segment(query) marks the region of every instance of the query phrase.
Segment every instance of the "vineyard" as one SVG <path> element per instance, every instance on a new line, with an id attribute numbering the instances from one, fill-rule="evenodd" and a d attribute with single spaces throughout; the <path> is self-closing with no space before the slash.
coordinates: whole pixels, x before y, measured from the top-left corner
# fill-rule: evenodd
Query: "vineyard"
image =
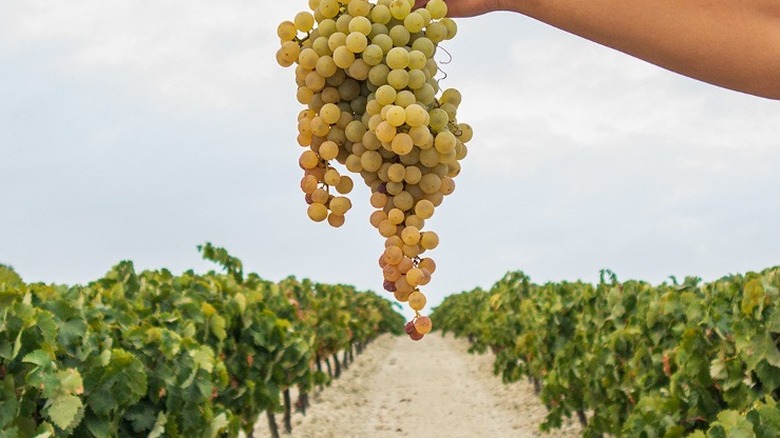
<path id="1" fill-rule="evenodd" d="M 24 283 L 13 270 L 0 266 L 0 438 L 70 436 L 93 437 L 139 436 L 156 437 L 196 437 L 237 436 L 241 430 L 251 437 L 255 423 L 265 411 L 272 435 L 278 436 L 274 412 L 284 411 L 285 429 L 290 430 L 289 416 L 294 402 L 301 411 L 307 408 L 309 391 L 328 382 L 380 333 L 400 333 L 404 321 L 388 301 L 370 292 L 358 292 L 352 286 L 320 284 L 288 278 L 276 284 L 252 274 L 244 275 L 241 262 L 222 249 L 207 244 L 199 248 L 205 258 L 217 262 L 225 272 L 200 275 L 190 271 L 177 276 L 166 270 L 136 272 L 130 262 L 121 262 L 100 279 L 85 286 L 71 287 Z M 296 388 L 297 402 L 290 400 L 290 388 Z"/>
<path id="2" fill-rule="evenodd" d="M 780 334 L 780 267 L 756 273 L 734 275 L 706 284 L 696 277 L 655 286 L 639 281 L 620 282 L 613 273 L 604 270 L 597 286 L 576 281 L 536 285 L 522 272 L 509 273 L 489 290 L 478 289 L 447 297 L 431 314 L 439 329 L 469 339 L 471 352 L 492 351 L 495 355 L 494 370 L 506 383 L 529 378 L 549 412 L 542 428 L 548 431 L 560 426 L 564 418 L 575 416 L 584 425 L 584 436 L 691 437 L 780 437 L 780 410 L 776 403 L 780 395 L 780 352 L 777 345 Z"/>

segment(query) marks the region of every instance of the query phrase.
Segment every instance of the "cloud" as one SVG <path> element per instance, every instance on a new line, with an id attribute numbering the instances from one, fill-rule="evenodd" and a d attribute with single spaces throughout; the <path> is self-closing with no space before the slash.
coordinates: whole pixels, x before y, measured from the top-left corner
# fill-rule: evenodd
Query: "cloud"
<path id="1" fill-rule="evenodd" d="M 242 0 L 219 2 L 196 0 L 184 3 L 170 0 L 147 2 L 137 0 L 119 1 L 78 0 L 63 2 L 44 0 L 7 0 L 0 9 L 0 50 L 23 52 L 37 46 L 57 46 L 55 67 L 64 69 L 72 75 L 103 79 L 108 75 L 116 81 L 138 83 L 140 91 L 165 100 L 184 105 L 224 108 L 246 103 L 250 99 L 262 97 L 268 82 L 280 77 L 280 70 L 273 61 L 278 44 L 275 32 L 278 21 L 272 17 L 295 14 L 291 1 L 280 5 Z"/>

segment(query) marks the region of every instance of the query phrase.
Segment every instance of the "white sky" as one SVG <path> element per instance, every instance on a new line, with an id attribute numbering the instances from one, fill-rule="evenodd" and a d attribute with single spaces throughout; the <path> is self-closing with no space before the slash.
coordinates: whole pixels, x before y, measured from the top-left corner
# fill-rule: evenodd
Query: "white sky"
<path id="1" fill-rule="evenodd" d="M 275 65 L 276 25 L 307 6 L 303 2 L 87 0 L 5 0 L 0 3 L 0 263 L 12 264 L 27 281 L 79 283 L 96 279 L 121 259 L 134 260 L 138 269 L 207 270 L 194 247 L 208 240 L 242 258 L 246 268 L 274 281 L 292 275 L 381 291 L 381 272 L 376 263 L 384 244 L 368 223 L 367 189 L 359 186 L 352 195 L 354 207 L 341 230 L 308 221 L 299 187 L 295 118 L 300 106 L 295 100 L 293 72 Z M 638 278 L 658 283 L 670 276 L 698 275 L 708 279 L 780 264 L 780 102 L 742 95 L 685 78 L 518 15 L 500 13 L 459 21 L 460 34 L 444 47 L 453 55 L 443 87 L 456 87 L 464 94 L 458 121 L 471 123 L 476 131 L 455 190 L 428 224 L 440 234 L 441 244 L 432 254 L 440 267 L 425 290 L 432 305 L 448 294 L 494 283 L 508 270 L 523 270 L 535 280 L 597 280 L 600 268 L 613 269 L 621 279 Z"/>

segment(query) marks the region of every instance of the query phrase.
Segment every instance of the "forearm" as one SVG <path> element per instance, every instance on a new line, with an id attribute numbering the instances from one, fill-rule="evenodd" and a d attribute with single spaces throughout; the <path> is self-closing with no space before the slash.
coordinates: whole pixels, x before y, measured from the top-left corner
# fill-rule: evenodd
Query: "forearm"
<path id="1" fill-rule="evenodd" d="M 569 32 L 610 47 L 684 75 L 724 87 L 769 98 L 780 99 L 780 0 L 654 0 L 650 1 L 630 0 L 499 0 L 498 8 L 518 12 Z"/>

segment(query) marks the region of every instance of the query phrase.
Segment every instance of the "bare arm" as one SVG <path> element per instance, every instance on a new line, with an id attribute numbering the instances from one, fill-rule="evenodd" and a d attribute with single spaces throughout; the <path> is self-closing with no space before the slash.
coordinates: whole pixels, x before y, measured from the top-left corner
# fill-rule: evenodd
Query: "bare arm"
<path id="1" fill-rule="evenodd" d="M 498 10 L 514 11 L 684 75 L 723 87 L 771 99 L 780 99 L 780 0 L 496 0 L 447 0 L 451 16 L 471 16 Z M 419 0 L 418 5 L 425 4 L 425 0 Z"/>

